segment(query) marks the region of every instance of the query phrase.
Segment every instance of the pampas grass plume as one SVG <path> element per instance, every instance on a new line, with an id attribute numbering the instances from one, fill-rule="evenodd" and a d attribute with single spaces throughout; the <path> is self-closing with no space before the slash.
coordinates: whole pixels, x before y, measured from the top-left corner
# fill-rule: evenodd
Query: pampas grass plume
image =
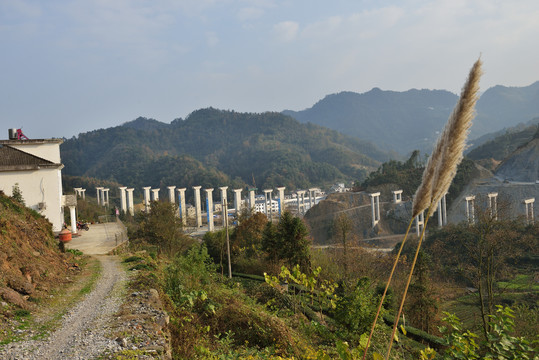
<path id="1" fill-rule="evenodd" d="M 413 218 L 429 207 L 429 214 L 431 217 L 437 207 L 434 206 L 448 190 L 457 171 L 457 168 L 463 158 L 463 153 L 467 136 L 475 114 L 475 105 L 478 98 L 479 82 L 482 72 L 481 68 L 482 63 L 480 58 L 474 64 L 462 89 L 460 98 L 455 107 L 446 124 L 442 133 L 438 139 L 424 171 L 421 184 L 415 194 L 413 203 L 412 214 Z"/>

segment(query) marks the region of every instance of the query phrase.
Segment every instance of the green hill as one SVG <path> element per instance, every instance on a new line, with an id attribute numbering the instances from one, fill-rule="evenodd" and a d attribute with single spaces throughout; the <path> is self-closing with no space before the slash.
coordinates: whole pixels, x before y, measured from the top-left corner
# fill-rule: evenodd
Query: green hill
<path id="1" fill-rule="evenodd" d="M 313 185 L 329 184 L 339 180 L 355 180 L 362 179 L 382 162 L 388 160 L 389 155 L 377 149 L 374 145 L 313 124 L 303 124 L 283 114 L 270 112 L 259 114 L 225 111 L 210 108 L 195 111 L 185 119 L 177 119 L 168 125 L 152 119 L 140 118 L 117 127 L 92 131 L 65 141 L 61 147 L 62 160 L 65 165 L 64 174 L 74 176 L 86 176 L 109 180 L 131 186 L 162 186 L 174 184 L 184 186 L 200 185 L 206 187 L 226 185 L 240 187 L 255 183 L 259 188 L 285 186 L 291 189 Z"/>
<path id="2" fill-rule="evenodd" d="M 467 157 L 480 162 L 480 163 L 488 168 L 493 169 L 497 166 L 498 163 L 506 158 L 521 146 L 527 143 L 533 138 L 537 131 L 539 124 L 539 118 L 538 118 L 531 121 L 525 126 L 520 125 L 516 127 L 507 129 L 503 132 L 498 133 L 495 137 L 474 148 L 468 152 Z"/>
<path id="3" fill-rule="evenodd" d="M 300 111 L 285 110 L 283 113 L 291 116 L 303 123 L 309 122 L 330 128 L 372 142 L 384 150 L 392 150 L 406 156 L 417 149 L 424 153 L 429 153 L 433 145 L 458 99 L 457 95 L 444 90 L 412 89 L 404 92 L 388 91 L 374 88 L 365 93 L 344 92 L 328 95 L 310 108 Z M 513 87 L 497 86 L 487 89 L 481 96 L 477 103 L 477 114 L 471 130 L 471 136 L 476 138 L 490 132 L 517 125 L 539 116 L 539 81 L 525 87 Z"/>

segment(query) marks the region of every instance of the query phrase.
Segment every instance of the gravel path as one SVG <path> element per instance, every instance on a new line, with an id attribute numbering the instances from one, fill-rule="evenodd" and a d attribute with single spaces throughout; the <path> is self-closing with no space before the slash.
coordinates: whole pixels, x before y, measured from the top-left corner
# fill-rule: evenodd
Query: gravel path
<path id="1" fill-rule="evenodd" d="M 103 267 L 102 275 L 97 282 L 94 290 L 90 293 L 76 306 L 63 317 L 61 327 L 53 333 L 45 340 L 29 340 L 8 344 L 4 349 L 0 350 L 0 359 L 27 359 L 31 360 L 38 359 L 91 359 L 103 354 L 121 350 L 121 346 L 114 340 L 105 337 L 110 322 L 111 316 L 117 312 L 122 302 L 121 289 L 127 278 L 125 271 L 120 265 L 118 258 L 111 256 L 96 256 L 100 261 Z"/>

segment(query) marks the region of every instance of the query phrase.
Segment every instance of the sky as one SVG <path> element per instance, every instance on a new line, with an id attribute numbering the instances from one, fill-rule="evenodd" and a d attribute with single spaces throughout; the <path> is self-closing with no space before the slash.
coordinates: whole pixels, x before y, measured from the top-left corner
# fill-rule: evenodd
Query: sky
<path id="1" fill-rule="evenodd" d="M 444 89 L 458 94 L 473 63 L 480 56 L 484 63 L 481 92 L 495 85 L 528 86 L 539 79 L 539 0 L 403 0 L 399 1 L 349 0 L 39 0 L 0 0 L 0 125 L 0 138 L 7 138 L 7 128 L 21 128 L 29 138 L 69 138 L 88 131 L 116 126 L 141 116 L 168 123 L 177 118 L 185 118 L 195 110 L 208 107 L 245 112 L 300 110 L 310 107 L 327 95 L 343 91 L 366 92 L 375 87 L 385 90 L 404 91 L 411 89 Z"/>

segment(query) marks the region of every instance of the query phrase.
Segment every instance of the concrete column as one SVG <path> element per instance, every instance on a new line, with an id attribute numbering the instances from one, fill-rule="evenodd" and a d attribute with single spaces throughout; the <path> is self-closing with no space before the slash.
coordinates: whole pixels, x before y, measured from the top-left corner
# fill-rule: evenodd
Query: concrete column
<path id="1" fill-rule="evenodd" d="M 70 213 L 71 229 L 72 234 L 76 234 L 78 231 L 77 232 L 76 215 L 76 207 L 74 206 L 69 206 Z"/>
<path id="2" fill-rule="evenodd" d="M 474 224 L 475 222 L 474 209 L 474 204 L 475 196 L 467 196 L 466 198 L 465 196 L 466 206 L 466 217 L 468 221 L 470 224 Z"/>
<path id="3" fill-rule="evenodd" d="M 201 199 L 200 192 L 201 186 L 193 186 L 195 198 L 195 203 L 196 219 L 197 227 L 201 227 L 202 225 L 201 205 Z"/>
<path id="4" fill-rule="evenodd" d="M 271 220 L 272 218 L 271 194 L 273 190 L 271 189 L 265 189 L 264 191 L 263 189 L 265 201 L 264 206 L 266 216 Z M 268 197 L 269 199 L 269 210 L 268 207 Z"/>
<path id="5" fill-rule="evenodd" d="M 102 206 L 106 206 L 107 204 L 105 197 L 105 193 L 107 189 L 103 188 L 101 190 L 101 204 Z"/>
<path id="6" fill-rule="evenodd" d="M 255 208 L 255 190 L 257 189 L 249 189 L 249 205 L 252 211 L 254 212 Z"/>
<path id="7" fill-rule="evenodd" d="M 81 197 L 82 193 L 81 192 L 82 188 L 73 188 L 75 192 L 77 197 Z"/>
<path id="8" fill-rule="evenodd" d="M 133 215 L 134 217 L 134 207 L 133 194 L 134 188 L 128 188 L 127 190 L 126 188 L 127 198 L 127 204 L 128 210 L 132 217 Z"/>
<path id="9" fill-rule="evenodd" d="M 228 199 L 227 198 L 227 191 L 228 187 L 226 186 L 224 187 L 220 187 L 221 195 L 222 215 L 222 224 L 224 228 L 228 220 L 228 216 L 227 211 L 228 206 L 224 206 L 225 202 L 227 204 Z"/>
<path id="10" fill-rule="evenodd" d="M 85 195 L 86 189 L 81 189 L 82 197 L 84 201 L 85 199 Z"/>
<path id="11" fill-rule="evenodd" d="M 106 198 L 105 202 L 106 206 L 110 206 L 109 199 L 109 193 L 110 189 L 109 188 L 105 188 L 107 189 L 104 189 L 105 193 L 105 200 Z"/>
<path id="12" fill-rule="evenodd" d="M 308 190 L 309 192 L 309 209 L 311 209 L 314 205 L 314 204 L 316 197 L 316 190 L 318 189 L 312 188 Z"/>
<path id="13" fill-rule="evenodd" d="M 402 194 L 403 190 L 395 190 L 397 191 L 392 191 L 393 195 L 393 201 L 396 205 L 397 204 L 402 202 Z"/>
<path id="14" fill-rule="evenodd" d="M 210 188 L 211 189 L 205 189 L 206 193 L 206 203 L 208 231 L 214 231 L 213 207 L 213 202 L 212 193 L 214 189 Z"/>
<path id="15" fill-rule="evenodd" d="M 303 214 L 304 214 L 304 196 L 306 191 L 304 190 L 299 190 L 298 192 L 297 190 L 298 206 L 298 215 Z"/>
<path id="16" fill-rule="evenodd" d="M 179 214 L 181 219 L 184 226 L 186 225 L 186 213 L 185 198 L 185 194 L 186 188 L 175 189 L 178 191 L 179 209 Z"/>
<path id="17" fill-rule="evenodd" d="M 146 213 L 148 213 L 150 209 L 150 191 L 151 187 L 143 187 L 144 193 L 144 201 L 145 209 Z"/>
<path id="18" fill-rule="evenodd" d="M 498 220 L 497 207 L 497 199 L 498 193 L 488 193 L 488 205 L 491 218 L 495 220 Z"/>
<path id="19" fill-rule="evenodd" d="M 171 204 L 175 204 L 175 190 L 176 186 L 168 186 L 169 194 L 169 201 Z"/>
<path id="20" fill-rule="evenodd" d="M 233 190 L 234 194 L 234 206 L 236 214 L 236 215 L 239 219 L 239 215 L 241 214 L 241 195 L 242 189 L 235 189 Z"/>
<path id="21" fill-rule="evenodd" d="M 369 194 L 371 202 L 372 218 L 372 227 L 375 227 L 378 222 L 379 222 L 380 218 L 380 209 L 379 202 L 380 192 L 376 192 L 378 193 L 373 193 Z"/>
<path id="22" fill-rule="evenodd" d="M 151 189 L 152 195 L 152 201 L 158 201 L 159 199 L 159 193 L 160 189 L 158 188 L 154 189 Z"/>
<path id="23" fill-rule="evenodd" d="M 121 212 L 125 214 L 127 211 L 127 210 L 126 191 L 127 187 L 119 187 L 120 193 Z"/>
<path id="24" fill-rule="evenodd" d="M 447 219 L 447 210 L 446 197 L 447 193 L 445 194 L 444 194 L 441 200 L 443 212 L 442 220 L 442 224 L 445 226 L 446 226 L 448 222 Z"/>
<path id="25" fill-rule="evenodd" d="M 420 236 L 422 229 L 424 226 L 424 211 L 417 215 L 415 219 L 416 225 L 416 233 L 418 237 Z"/>
<path id="26" fill-rule="evenodd" d="M 527 223 L 530 224 L 534 224 L 534 206 L 535 198 L 531 198 L 524 200 L 526 215 Z"/>
<path id="27" fill-rule="evenodd" d="M 279 187 L 277 188 L 278 194 L 278 212 L 279 216 L 281 216 L 283 211 L 284 211 L 285 206 L 284 205 L 284 193 L 285 187 Z"/>
<path id="28" fill-rule="evenodd" d="M 100 205 L 101 205 L 101 189 L 102 191 L 103 187 L 96 187 L 96 192 L 97 204 Z"/>

